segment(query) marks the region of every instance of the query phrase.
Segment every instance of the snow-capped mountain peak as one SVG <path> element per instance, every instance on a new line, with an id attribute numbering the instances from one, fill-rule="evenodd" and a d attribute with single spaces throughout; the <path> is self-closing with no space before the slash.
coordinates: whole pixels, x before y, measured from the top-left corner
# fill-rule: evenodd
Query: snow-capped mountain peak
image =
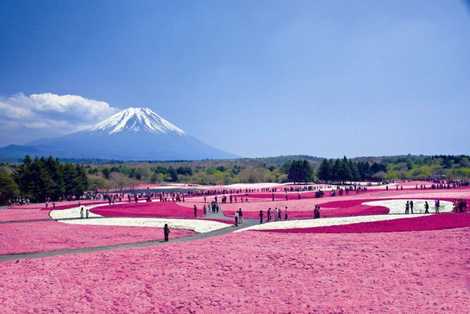
<path id="1" fill-rule="evenodd" d="M 159 134 L 168 134 L 185 135 L 184 131 L 157 114 L 148 108 L 140 108 L 130 107 L 115 114 L 94 126 L 91 130 L 94 131 L 101 131 L 110 134 L 114 134 L 126 131 L 130 131 L 137 132 L 141 131 Z"/>
<path id="2" fill-rule="evenodd" d="M 154 160 L 193 160 L 234 158 L 235 156 L 206 144 L 195 138 L 147 108 L 129 108 L 115 114 L 91 128 L 59 137 L 39 140 L 26 145 L 0 148 L 0 158 L 4 156 L 21 158 L 27 154 L 33 156 L 54 156 L 58 158 L 117 160 L 145 161 Z"/>

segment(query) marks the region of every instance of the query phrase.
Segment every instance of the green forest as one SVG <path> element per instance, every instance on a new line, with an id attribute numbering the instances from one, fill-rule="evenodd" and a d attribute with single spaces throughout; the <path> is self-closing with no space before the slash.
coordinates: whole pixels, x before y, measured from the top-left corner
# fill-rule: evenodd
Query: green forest
<path id="1" fill-rule="evenodd" d="M 32 202 L 43 202 L 47 200 L 57 201 L 55 200 L 78 198 L 89 188 L 88 183 L 88 178 L 85 169 L 82 165 L 69 163 L 62 163 L 58 160 L 52 157 L 47 158 L 31 158 L 27 155 L 21 164 L 15 165 L 4 165 L 0 167 L 0 204 L 4 204 L 19 197 L 28 199 Z"/>
<path id="2" fill-rule="evenodd" d="M 305 182 L 310 181 L 339 182 L 364 180 L 369 181 L 385 181 L 397 179 L 438 179 L 465 180 L 470 179 L 470 157 L 465 155 L 455 156 L 442 155 L 436 156 L 408 156 L 345 158 L 329 159 L 307 156 L 289 156 L 228 160 L 180 161 L 166 162 L 146 162 L 60 161 L 54 158 L 33 158 L 27 157 L 20 163 L 0 163 L 0 203 L 4 203 L 13 198 L 20 196 L 36 201 L 67 199 L 80 196 L 87 190 L 119 188 L 145 183 L 163 183 L 224 184 L 268 182 Z"/>

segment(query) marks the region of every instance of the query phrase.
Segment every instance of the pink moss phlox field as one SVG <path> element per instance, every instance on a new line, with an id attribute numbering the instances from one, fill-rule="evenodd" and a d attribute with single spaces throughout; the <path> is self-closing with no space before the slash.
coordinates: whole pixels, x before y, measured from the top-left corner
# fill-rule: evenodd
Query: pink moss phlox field
<path id="1" fill-rule="evenodd" d="M 83 206 L 91 205 L 107 203 L 105 201 L 101 200 L 75 200 L 73 201 L 62 201 L 54 202 L 55 206 L 54 209 L 66 209 L 70 208 L 77 207 L 80 205 L 85 205 Z M 35 209 L 52 210 L 53 208 L 53 202 L 49 202 L 48 204 L 44 203 L 35 203 L 24 205 L 15 205 L 9 206 L 9 209 Z"/>
<path id="2" fill-rule="evenodd" d="M 320 205 L 322 209 L 322 217 L 329 217 L 378 214 L 385 214 L 389 211 L 384 207 L 377 206 L 372 208 L 361 204 L 364 202 L 394 199 L 437 199 L 451 201 L 458 199 L 470 199 L 470 188 L 460 188 L 458 189 L 449 189 L 435 190 L 431 189 L 423 190 L 418 190 L 412 189 L 404 191 L 391 189 L 389 191 L 381 190 L 362 192 L 358 194 L 353 192 L 347 195 L 331 197 L 331 196 L 310 199 L 276 200 L 252 201 L 246 202 L 230 203 L 222 204 L 222 208 L 225 215 L 231 216 L 239 208 L 243 209 L 245 217 L 254 218 L 258 219 L 259 210 L 265 211 L 269 208 L 273 208 L 277 207 L 283 210 L 288 206 L 289 217 L 296 218 L 310 218 L 313 214 L 314 205 Z M 201 198 L 188 198 L 185 203 L 178 204 L 185 207 L 190 207 L 201 201 Z M 209 196 L 207 200 L 212 200 Z M 349 209 L 348 206 L 353 207 Z"/>
<path id="3" fill-rule="evenodd" d="M 31 260 L 25 260 L 0 263 L 0 313 L 48 312 L 116 313 L 339 313 L 467 313 L 470 306 L 470 276 L 468 270 L 470 255 L 470 228 L 416 232 L 351 234 L 298 234 L 247 232 L 183 243 L 173 243 L 156 247 L 60 256 Z"/>
<path id="4" fill-rule="evenodd" d="M 60 249 L 71 248 L 91 247 L 121 243 L 127 243 L 151 240 L 163 240 L 163 231 L 161 228 L 139 227 L 125 227 L 82 225 L 75 225 L 52 221 L 40 221 L 38 222 L 27 222 L 5 223 L 0 225 L 0 254 L 7 254 L 31 252 L 40 252 Z M 171 238 L 187 236 L 194 234 L 192 231 L 171 229 Z"/>
<path id="5" fill-rule="evenodd" d="M 338 201 L 323 203 L 321 213 L 322 217 L 344 217 L 351 216 L 374 215 L 386 214 L 389 212 L 388 208 L 381 206 L 373 206 L 361 205 L 366 200 L 348 200 L 346 201 Z M 289 219 L 313 218 L 313 207 L 309 210 L 306 209 L 302 210 L 293 210 L 288 208 L 288 215 Z M 247 211 L 243 213 L 246 218 L 259 219 L 259 212 L 251 211 Z M 282 213 L 282 217 L 284 220 L 285 206 L 279 205 L 272 205 L 271 209 L 277 207 L 281 209 Z M 224 215 L 229 216 L 233 216 L 235 212 L 234 210 L 224 210 Z M 267 216 L 266 208 L 263 208 L 264 216 Z M 304 200 L 303 204 L 308 205 Z M 240 207 L 244 207 L 241 204 Z"/>
<path id="6" fill-rule="evenodd" d="M 298 233 L 366 233 L 389 232 L 423 231 L 470 227 L 470 213 L 463 213 L 459 214 L 453 213 L 444 213 L 442 214 L 416 217 L 412 218 L 406 218 L 393 220 L 372 222 L 366 222 L 342 225 L 307 228 L 277 229 L 269 230 L 258 230 L 262 232 Z"/>
<path id="7" fill-rule="evenodd" d="M 47 211 L 42 211 L 38 209 L 12 209 L 8 208 L 0 210 L 0 222 L 17 221 L 32 220 L 45 219 L 49 219 L 49 215 Z"/>
<path id="8" fill-rule="evenodd" d="M 56 210 L 67 209 L 81 206 L 85 206 L 102 204 L 106 204 L 108 202 L 104 201 L 83 201 L 79 202 L 75 201 L 74 202 L 70 202 L 62 204 L 56 205 L 54 209 Z M 52 210 L 51 204 L 49 204 L 47 208 L 45 206 L 41 208 L 43 209 L 41 210 Z"/>
<path id="9" fill-rule="evenodd" d="M 153 217 L 176 218 L 194 218 L 194 212 L 192 207 L 185 207 L 173 202 L 150 202 L 148 203 L 129 203 L 98 207 L 91 210 L 92 212 L 105 217 Z M 197 214 L 199 217 L 203 216 L 203 211 L 202 206 L 198 205 Z"/>

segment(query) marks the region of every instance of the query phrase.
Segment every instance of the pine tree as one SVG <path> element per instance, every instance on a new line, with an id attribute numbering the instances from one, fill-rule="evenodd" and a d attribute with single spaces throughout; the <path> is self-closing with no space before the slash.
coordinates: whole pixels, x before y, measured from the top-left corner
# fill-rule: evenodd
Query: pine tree
<path id="1" fill-rule="evenodd" d="M 31 167 L 33 162 L 30 156 L 26 155 L 24 159 L 22 164 L 17 168 L 16 173 L 14 177 L 17 183 L 23 197 L 28 197 L 29 199 L 32 195 L 34 187 L 34 183 L 33 178 Z"/>
<path id="2" fill-rule="evenodd" d="M 332 179 L 332 173 L 331 164 L 329 160 L 324 158 L 320 165 L 318 171 L 318 177 L 319 179 L 324 181 L 328 181 Z"/>
<path id="3" fill-rule="evenodd" d="M 0 205 L 3 205 L 8 203 L 8 201 L 13 199 L 18 196 L 19 192 L 19 190 L 18 186 L 11 175 L 6 171 L 4 169 L 0 169 Z"/>
<path id="4" fill-rule="evenodd" d="M 337 181 L 341 180 L 342 173 L 341 168 L 341 160 L 339 159 L 335 159 L 337 160 L 334 160 L 331 172 L 331 180 L 333 181 Z"/>
<path id="5" fill-rule="evenodd" d="M 359 177 L 361 180 L 365 180 L 370 178 L 371 176 L 370 171 L 370 167 L 368 162 L 359 162 L 358 165 Z"/>
<path id="6" fill-rule="evenodd" d="M 81 197 L 88 187 L 88 181 L 86 175 L 86 173 L 84 169 L 78 165 L 76 165 L 75 168 L 75 176 L 73 180 L 74 184 L 74 189 L 72 194 L 77 198 Z"/>
<path id="7" fill-rule="evenodd" d="M 351 180 L 356 181 L 360 180 L 360 177 L 357 163 L 352 161 L 350 158 L 349 162 L 349 166 L 351 173 Z"/>
<path id="8" fill-rule="evenodd" d="M 45 165 L 46 165 L 47 170 L 53 182 L 53 190 L 50 196 L 49 197 L 53 200 L 57 200 L 63 196 L 64 192 L 63 171 L 61 166 L 58 160 L 51 157 L 49 157 L 46 161 Z"/>
<path id="9" fill-rule="evenodd" d="M 339 177 L 338 179 L 342 181 L 351 180 L 352 176 L 350 166 L 347 158 L 345 157 L 344 156 L 340 163 L 340 171 L 338 175 Z"/>
<path id="10" fill-rule="evenodd" d="M 288 180 L 294 182 L 306 182 L 311 180 L 313 176 L 313 171 L 310 164 L 307 160 L 296 160 L 291 162 L 289 167 L 288 170 Z"/>
<path id="11" fill-rule="evenodd" d="M 76 175 L 75 168 L 74 166 L 70 164 L 66 164 L 63 169 L 64 187 L 64 193 L 66 198 L 68 199 L 75 194 L 75 179 Z"/>

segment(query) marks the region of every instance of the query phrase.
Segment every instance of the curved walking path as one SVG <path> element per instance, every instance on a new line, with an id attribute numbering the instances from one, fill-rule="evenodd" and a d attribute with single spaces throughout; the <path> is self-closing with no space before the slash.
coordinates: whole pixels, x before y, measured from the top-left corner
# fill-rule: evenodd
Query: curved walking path
<path id="1" fill-rule="evenodd" d="M 90 218 L 86 219 L 80 219 L 80 208 L 78 207 L 62 210 L 50 211 L 50 218 L 65 223 L 99 225 L 114 225 L 120 226 L 129 225 L 151 227 L 161 227 L 167 222 L 171 227 L 186 229 L 189 227 L 199 233 L 186 237 L 178 238 L 165 242 L 162 240 L 151 240 L 136 242 L 90 247 L 70 249 L 61 249 L 41 252 L 23 253 L 19 253 L 0 255 L 0 262 L 14 260 L 39 258 L 51 256 L 92 252 L 119 249 L 146 247 L 203 239 L 238 231 L 257 230 L 302 228 L 350 224 L 367 221 L 380 221 L 422 216 L 424 214 L 406 215 L 402 215 L 403 207 L 405 200 L 389 200 L 385 201 L 378 201 L 367 203 L 371 205 L 379 205 L 388 207 L 391 215 L 376 215 L 300 220 L 278 221 L 259 225 L 258 220 L 252 219 L 245 219 L 243 224 L 241 224 L 237 227 L 224 223 L 215 221 L 199 219 L 175 219 L 153 218 L 107 218 L 90 212 Z M 446 212 L 452 209 L 452 203 L 441 201 L 441 210 Z M 218 214 L 208 214 L 205 218 L 219 218 L 224 215 L 220 213 Z M 425 200 L 415 200 L 417 210 Z M 427 200 L 430 204 L 430 212 L 434 210 L 432 200 Z M 90 209 L 101 205 L 85 206 L 83 207 Z"/>
<path id="2" fill-rule="evenodd" d="M 161 239 L 159 240 L 154 240 L 117 244 L 82 248 L 70 249 L 63 249 L 40 252 L 24 253 L 19 253 L 0 255 L 0 262 L 12 261 L 13 260 L 32 259 L 53 256 L 83 253 L 121 249 L 148 247 L 163 245 L 170 243 L 184 242 L 198 240 L 222 235 L 247 227 L 249 227 L 257 223 L 257 221 L 245 219 L 243 224 L 236 227 L 233 225 L 229 225 L 226 227 L 203 233 L 198 233 L 191 236 L 171 239 L 171 232 L 170 235 L 170 239 L 167 243 Z M 74 220 L 81 220 L 79 217 Z M 107 218 L 99 218 L 99 220 Z"/>

